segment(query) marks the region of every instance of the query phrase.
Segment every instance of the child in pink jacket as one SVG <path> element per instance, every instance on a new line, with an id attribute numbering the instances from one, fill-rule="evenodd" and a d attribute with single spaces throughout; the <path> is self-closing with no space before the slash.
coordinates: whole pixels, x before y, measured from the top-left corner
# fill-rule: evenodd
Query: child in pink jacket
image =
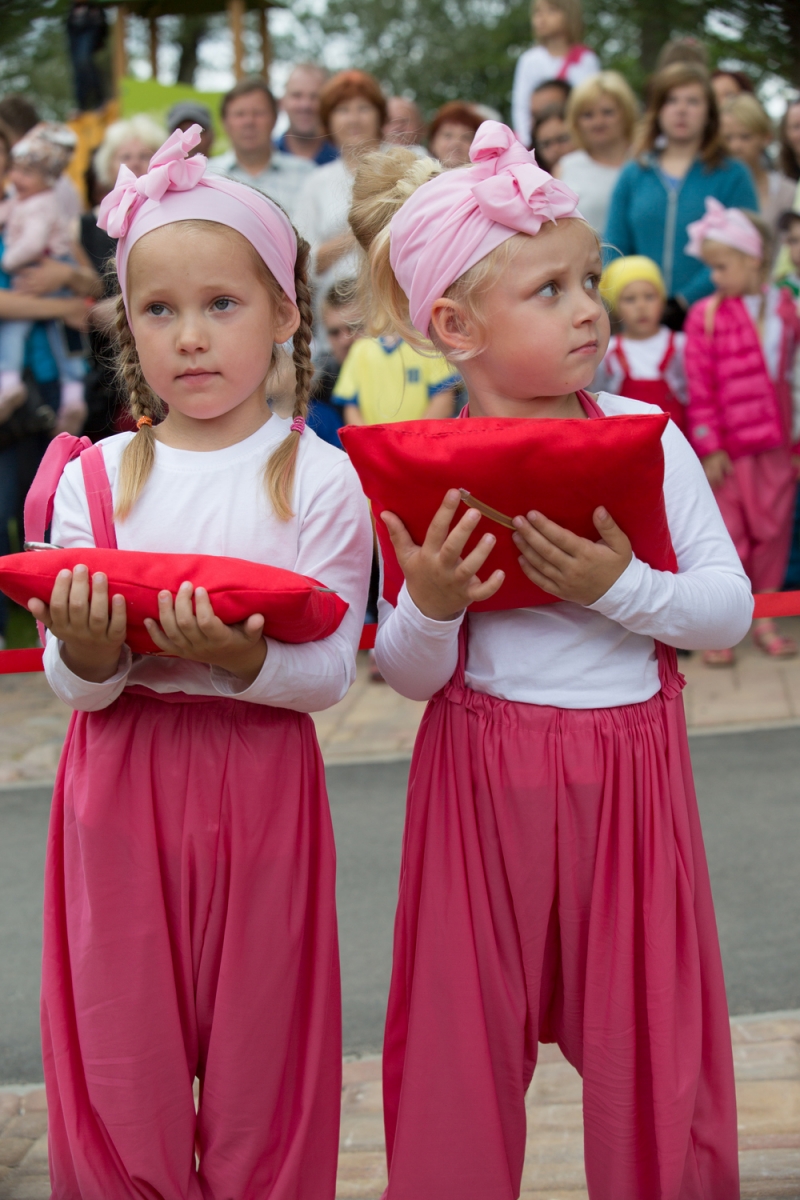
<path id="1" fill-rule="evenodd" d="M 735 208 L 725 209 L 717 200 L 706 199 L 706 216 L 688 226 L 690 241 L 686 251 L 709 265 L 716 292 L 693 305 L 686 320 L 685 362 L 689 392 L 688 422 L 690 439 L 702 461 L 725 523 L 756 592 L 775 591 L 781 587 L 788 559 L 796 486 L 790 451 L 792 423 L 791 369 L 800 334 L 800 322 L 789 290 L 765 285 L 766 268 L 770 261 L 768 230 L 756 216 Z M 773 620 L 756 621 L 752 638 L 772 658 L 797 655 L 795 641 L 780 634 Z M 707 651 L 703 660 L 710 665 L 732 665 L 733 650 Z"/>

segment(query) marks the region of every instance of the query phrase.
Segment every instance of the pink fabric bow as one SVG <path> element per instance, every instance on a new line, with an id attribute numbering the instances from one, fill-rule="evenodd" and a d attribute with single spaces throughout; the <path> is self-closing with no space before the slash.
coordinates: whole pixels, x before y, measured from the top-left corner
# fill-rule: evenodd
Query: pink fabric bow
<path id="1" fill-rule="evenodd" d="M 702 245 L 707 240 L 727 245 L 762 262 L 764 250 L 762 237 L 755 226 L 739 208 L 727 208 L 715 198 L 708 196 L 705 201 L 705 215 L 699 220 L 688 225 L 687 230 L 689 241 L 685 249 L 687 255 L 697 258 L 702 258 Z"/>
<path id="2" fill-rule="evenodd" d="M 115 187 L 101 202 L 98 217 L 98 226 L 114 238 L 121 238 L 125 236 L 136 213 L 147 200 L 160 201 L 168 190 L 186 191 L 194 187 L 204 175 L 208 159 L 202 155 L 188 157 L 189 152 L 200 143 L 201 130 L 199 125 L 192 125 L 188 131 L 175 130 L 152 157 L 147 172 L 138 178 L 124 165 L 120 167 Z"/>
<path id="3" fill-rule="evenodd" d="M 527 150 L 508 127 L 493 121 L 486 121 L 480 127 L 473 141 L 470 153 L 471 161 L 484 170 L 491 170 L 489 177 L 472 184 L 472 192 L 484 217 L 514 231 L 535 235 L 545 222 L 576 216 L 578 197 L 567 185 L 555 179 L 535 162 L 535 153 Z"/>
<path id="4" fill-rule="evenodd" d="M 117 273 L 126 310 L 128 306 L 127 265 L 132 248 L 142 236 L 164 225 L 187 220 L 204 220 L 228 226 L 244 236 L 255 248 L 288 298 L 296 304 L 295 268 L 297 253 L 297 240 L 293 227 L 286 214 L 277 204 L 254 188 L 218 175 L 206 174 L 207 159 L 203 155 L 187 156 L 200 141 L 201 129 L 196 123 L 186 131 L 176 130 L 153 156 L 146 174 L 137 179 L 125 165 L 120 168 L 115 188 L 101 203 L 97 225 L 118 240 L 116 256 Z"/>
<path id="5" fill-rule="evenodd" d="M 576 194 L 537 165 L 534 153 L 525 149 L 508 127 L 495 121 L 485 121 L 476 133 L 470 152 L 472 166 L 442 172 L 414 192 L 390 222 L 390 261 L 397 279 L 408 298 L 412 324 L 427 337 L 433 306 L 451 284 L 490 252 L 517 233 L 536 235 L 545 222 L 581 217 Z"/>

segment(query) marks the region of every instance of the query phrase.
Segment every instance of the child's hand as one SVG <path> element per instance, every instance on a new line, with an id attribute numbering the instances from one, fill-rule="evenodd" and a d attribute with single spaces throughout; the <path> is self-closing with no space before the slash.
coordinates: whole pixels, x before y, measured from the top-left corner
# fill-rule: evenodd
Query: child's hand
<path id="1" fill-rule="evenodd" d="M 603 507 L 594 510 L 593 521 L 603 541 L 594 542 L 576 535 L 535 512 L 513 519 L 517 531 L 511 536 L 521 552 L 520 565 L 525 575 L 545 591 L 562 599 L 586 606 L 601 598 L 624 572 L 633 557 L 630 541 Z"/>
<path id="2" fill-rule="evenodd" d="M 169 591 L 159 593 L 159 622 L 149 618 L 145 620 L 147 630 L 155 644 L 167 654 L 220 667 L 235 675 L 249 687 L 257 678 L 266 657 L 267 646 L 263 636 L 264 618 L 260 615 L 251 615 L 244 623 L 227 626 L 214 613 L 207 591 L 200 587 L 195 590 L 190 582 L 184 582 L 180 587 L 174 601 Z"/>
<path id="3" fill-rule="evenodd" d="M 91 596 L 88 567 L 76 564 L 74 571 L 62 570 L 57 576 L 48 606 L 38 599 L 31 599 L 28 604 L 29 611 L 51 631 L 64 645 L 62 656 L 65 663 L 73 673 L 89 682 L 102 682 L 116 674 L 127 629 L 126 605 L 123 595 L 113 595 L 109 609 L 108 579 L 102 572 L 94 574 L 91 581 Z"/>
<path id="4" fill-rule="evenodd" d="M 701 460 L 705 472 L 709 483 L 712 489 L 719 487 L 733 470 L 733 466 L 730 457 L 724 449 L 705 456 Z"/>
<path id="5" fill-rule="evenodd" d="M 450 525 L 461 501 L 458 490 L 450 490 L 430 524 L 422 546 L 415 545 L 403 524 L 395 514 L 388 512 L 382 514 L 414 604 L 426 617 L 442 621 L 454 619 L 473 602 L 487 599 L 496 593 L 505 578 L 503 571 L 495 571 L 487 581 L 482 583 L 477 574 L 497 541 L 493 534 L 485 534 L 475 548 L 462 560 L 461 553 L 481 517 L 479 512 L 470 508 L 451 532 Z"/>

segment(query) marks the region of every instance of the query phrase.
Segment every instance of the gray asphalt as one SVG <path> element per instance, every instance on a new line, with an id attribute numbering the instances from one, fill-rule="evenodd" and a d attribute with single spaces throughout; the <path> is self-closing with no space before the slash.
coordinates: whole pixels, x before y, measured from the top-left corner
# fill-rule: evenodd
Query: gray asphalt
<path id="1" fill-rule="evenodd" d="M 692 751 L 718 917 L 731 1012 L 740 1013 L 800 1008 L 800 729 L 692 738 Z M 332 767 L 327 776 L 339 851 L 339 910 L 344 1002 L 344 1044 L 346 1053 L 379 1052 L 390 965 L 392 929 L 408 764 L 398 763 Z M 0 1083 L 40 1080 L 42 1072 L 38 1038 L 38 996 L 42 874 L 49 800 L 48 788 L 0 792 Z"/>

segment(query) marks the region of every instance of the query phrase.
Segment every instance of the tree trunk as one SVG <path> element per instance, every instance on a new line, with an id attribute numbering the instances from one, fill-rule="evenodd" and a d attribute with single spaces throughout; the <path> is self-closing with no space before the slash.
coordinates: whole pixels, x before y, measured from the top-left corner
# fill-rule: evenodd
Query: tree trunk
<path id="1" fill-rule="evenodd" d="M 800 88 L 800 3 L 796 0 L 781 0 L 780 8 L 781 12 L 781 18 L 787 29 L 788 33 L 787 41 L 791 49 L 786 58 L 787 73 L 791 83 L 796 88 Z"/>
<path id="2" fill-rule="evenodd" d="M 659 52 L 672 35 L 673 30 L 669 17 L 668 5 L 662 3 L 657 5 L 644 4 L 640 7 L 636 18 L 640 28 L 640 49 L 642 66 L 647 73 L 651 73 L 655 68 Z M 795 0 L 786 0 L 788 4 Z"/>
<path id="3" fill-rule="evenodd" d="M 180 48 L 180 57 L 176 82 L 192 86 L 194 82 L 194 77 L 198 64 L 198 56 L 199 46 L 208 29 L 208 18 L 203 16 L 183 16 L 180 21 L 177 37 L 177 41 Z"/>

